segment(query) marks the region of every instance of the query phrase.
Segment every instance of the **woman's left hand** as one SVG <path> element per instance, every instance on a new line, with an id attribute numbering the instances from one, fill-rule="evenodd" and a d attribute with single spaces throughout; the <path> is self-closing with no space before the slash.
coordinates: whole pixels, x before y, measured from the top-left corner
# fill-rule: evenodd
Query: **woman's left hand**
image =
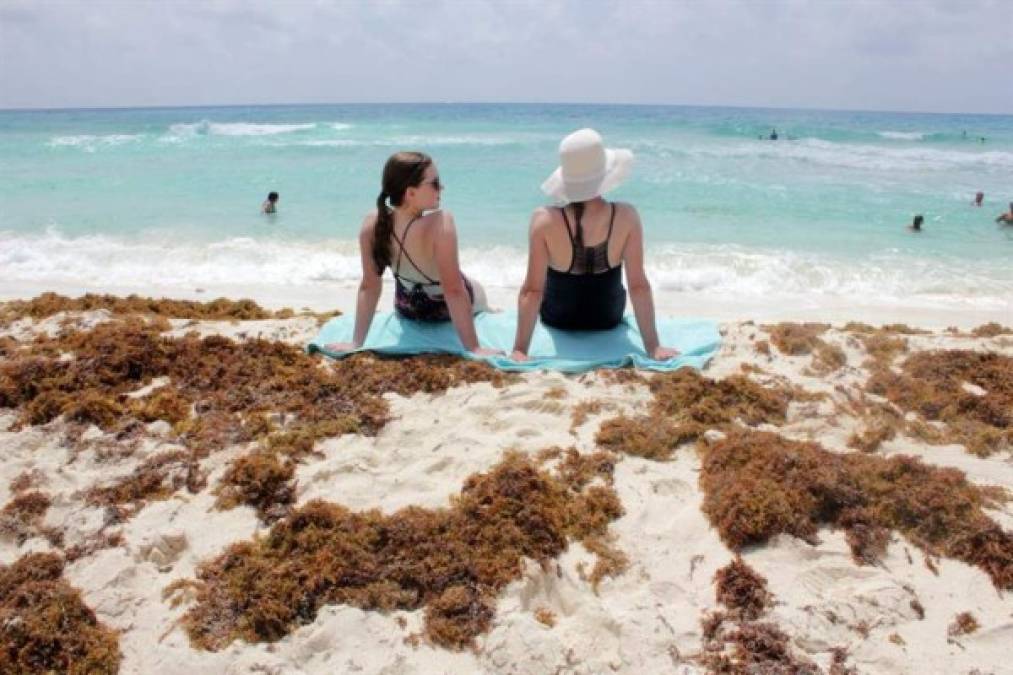
<path id="1" fill-rule="evenodd" d="M 505 354 L 502 350 L 480 347 L 476 349 L 471 351 L 471 353 L 477 356 L 483 357 L 492 356 L 502 356 Z"/>

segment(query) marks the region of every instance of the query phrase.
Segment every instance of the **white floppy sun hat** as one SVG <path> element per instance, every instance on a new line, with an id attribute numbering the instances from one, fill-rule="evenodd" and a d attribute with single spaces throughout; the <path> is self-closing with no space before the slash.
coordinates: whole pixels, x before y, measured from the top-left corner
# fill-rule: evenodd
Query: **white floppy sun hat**
<path id="1" fill-rule="evenodd" d="M 571 133 L 562 140 L 559 147 L 560 165 L 544 182 L 541 187 L 544 192 L 559 202 L 576 202 L 590 200 L 616 187 L 630 175 L 633 162 L 633 153 L 627 149 L 605 149 L 601 135 L 589 127 Z"/>

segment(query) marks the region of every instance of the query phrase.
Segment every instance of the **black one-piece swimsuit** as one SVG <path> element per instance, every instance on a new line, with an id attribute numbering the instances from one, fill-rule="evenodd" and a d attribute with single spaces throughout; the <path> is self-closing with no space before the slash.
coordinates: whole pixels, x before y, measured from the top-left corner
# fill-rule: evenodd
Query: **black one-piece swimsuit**
<path id="1" fill-rule="evenodd" d="M 565 273 L 548 268 L 543 299 L 540 310 L 541 321 L 547 326 L 569 330 L 601 330 L 613 328 L 621 322 L 625 311 L 626 291 L 622 283 L 622 263 L 610 268 L 608 264 L 608 247 L 613 228 L 615 213 L 615 204 L 611 204 L 611 215 L 606 240 L 596 246 L 578 249 L 565 209 L 561 210 L 571 244 L 573 253 L 570 267 Z M 579 220 L 575 227 L 581 227 Z"/>

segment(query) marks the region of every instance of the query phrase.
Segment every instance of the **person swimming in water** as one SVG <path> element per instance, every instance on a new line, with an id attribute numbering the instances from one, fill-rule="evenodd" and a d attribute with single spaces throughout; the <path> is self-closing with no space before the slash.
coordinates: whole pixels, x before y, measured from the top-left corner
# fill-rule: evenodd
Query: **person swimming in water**
<path id="1" fill-rule="evenodd" d="M 984 192 L 978 191 L 975 196 L 973 204 L 974 206 L 981 207 L 983 203 L 984 196 Z"/>
<path id="2" fill-rule="evenodd" d="M 922 231 L 922 224 L 924 220 L 923 215 L 919 214 L 915 215 L 913 221 L 909 227 L 912 231 L 918 232 Z"/>
<path id="3" fill-rule="evenodd" d="M 769 140 L 774 140 L 774 141 L 778 140 L 779 137 L 775 127 L 771 132 L 769 136 Z"/>
<path id="4" fill-rule="evenodd" d="M 1013 225 L 1013 202 L 1010 202 L 1009 207 L 1009 211 L 998 216 L 995 221 L 996 223 L 1008 225 Z"/>
<path id="5" fill-rule="evenodd" d="M 534 328 L 539 316 L 544 325 L 564 331 L 611 330 L 622 323 L 628 292 L 621 281 L 624 270 L 635 317 L 647 356 L 656 360 L 667 360 L 679 355 L 678 350 L 661 345 L 657 331 L 652 290 L 645 271 L 643 227 L 638 213 L 632 204 L 607 201 L 602 195 L 619 185 L 631 171 L 634 156 L 630 150 L 605 148 L 601 136 L 593 129 L 580 129 L 563 139 L 559 147 L 560 165 L 540 187 L 561 206 L 539 207 L 532 214 L 529 230 L 528 270 L 518 296 L 518 318 L 512 359 L 526 362 Z"/>
<path id="6" fill-rule="evenodd" d="M 274 214 L 277 210 L 277 203 L 280 195 L 275 191 L 271 191 L 266 200 L 262 203 L 261 212 L 264 214 Z"/>
<path id="7" fill-rule="evenodd" d="M 364 218 L 359 236 L 362 277 L 359 287 L 352 342 L 325 344 L 325 349 L 332 352 L 345 352 L 361 348 L 367 337 L 382 290 L 382 276 L 386 268 L 391 268 L 395 284 L 394 310 L 401 318 L 430 323 L 451 322 L 464 349 L 476 356 L 493 356 L 503 352 L 481 346 L 475 328 L 474 315 L 489 309 L 484 289 L 477 281 L 464 275 L 459 266 L 458 243 L 455 220 L 450 212 L 439 208 L 444 186 L 432 157 L 420 152 L 398 152 L 391 156 L 384 166 L 376 209 Z"/>

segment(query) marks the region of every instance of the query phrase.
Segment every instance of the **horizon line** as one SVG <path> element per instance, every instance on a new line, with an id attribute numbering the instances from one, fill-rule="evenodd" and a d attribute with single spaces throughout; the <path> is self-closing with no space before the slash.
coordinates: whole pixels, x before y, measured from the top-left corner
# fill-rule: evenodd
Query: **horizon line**
<path id="1" fill-rule="evenodd" d="M 82 106 L 78 107 L 61 106 L 43 107 L 0 107 L 0 113 L 38 112 L 111 111 L 142 110 L 163 110 L 229 108 L 265 108 L 331 106 L 372 106 L 381 105 L 404 106 L 449 106 L 453 105 L 468 106 L 525 106 L 538 105 L 580 107 L 645 107 L 668 108 L 721 108 L 747 110 L 765 110 L 894 114 L 939 115 L 1012 116 L 1013 112 L 970 112 L 849 108 L 839 108 L 784 106 L 768 106 L 724 104 L 655 103 L 540 101 L 390 101 L 250 103 L 203 104 Z"/>

